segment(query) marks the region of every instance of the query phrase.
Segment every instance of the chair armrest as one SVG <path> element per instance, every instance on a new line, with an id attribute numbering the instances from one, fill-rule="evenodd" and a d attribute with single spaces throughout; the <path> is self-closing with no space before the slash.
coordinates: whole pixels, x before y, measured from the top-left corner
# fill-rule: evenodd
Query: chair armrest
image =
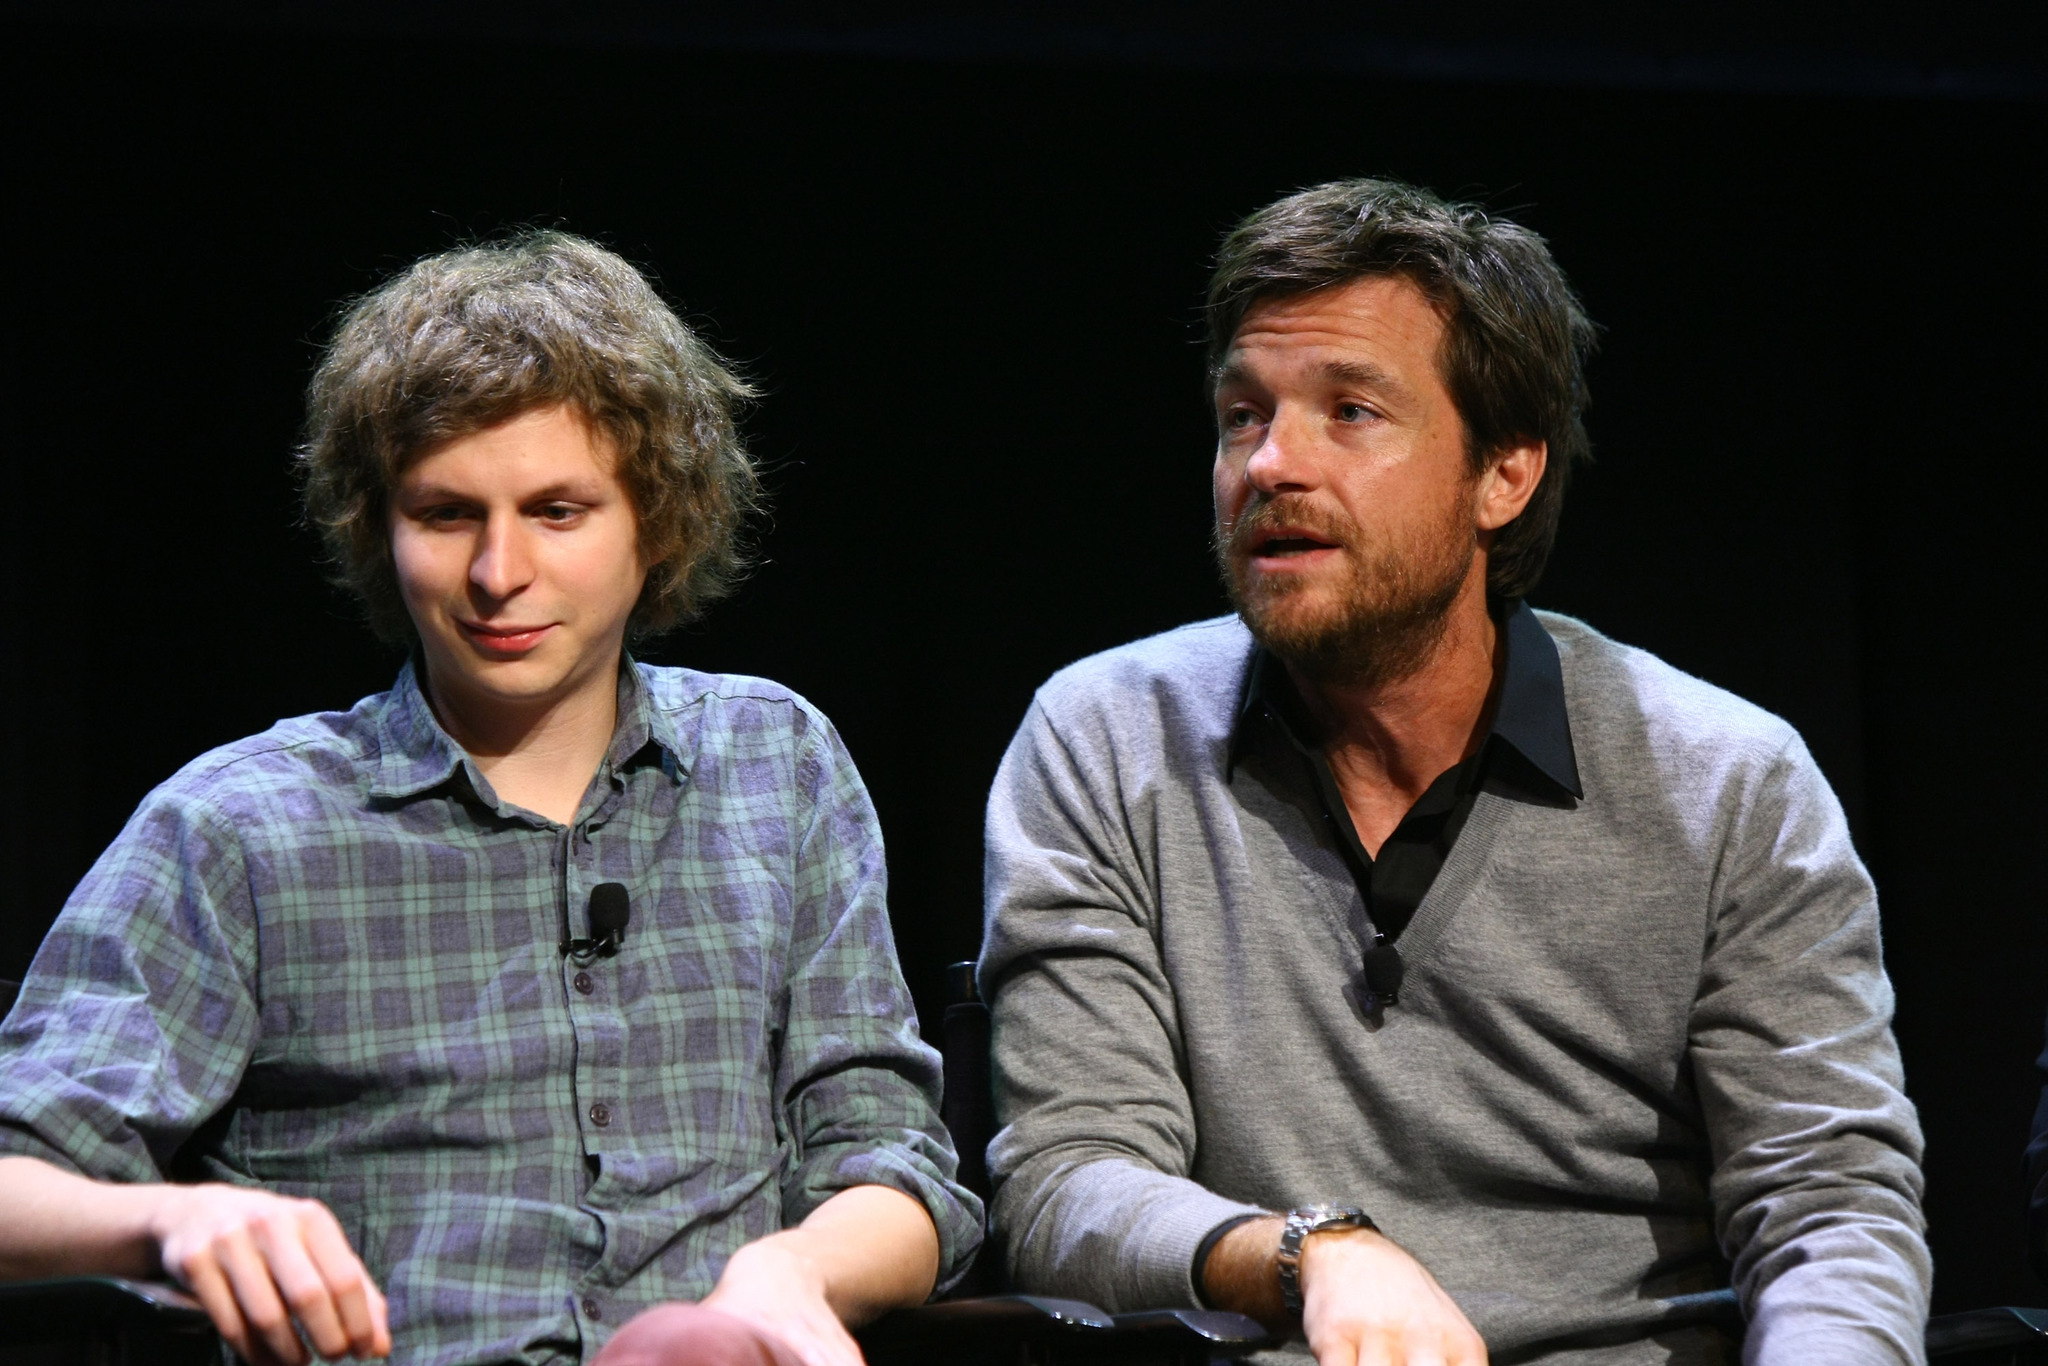
<path id="1" fill-rule="evenodd" d="M 1198 1362 L 1240 1358 L 1275 1343 L 1258 1321 L 1237 1313 L 1217 1310 L 1170 1309 L 1113 1315 L 1114 1331 L 1110 1336 L 1119 1354 L 1131 1351 L 1147 1354 L 1149 1359 L 1188 1360 Z"/>
<path id="2" fill-rule="evenodd" d="M 1088 1366 L 1098 1362 L 1122 1366 L 1178 1366 L 1241 1357 L 1269 1344 L 1269 1337 L 1255 1321 L 1233 1313 L 1203 1310 L 1161 1310 L 1111 1316 L 1084 1302 L 1023 1295 L 1008 1295 L 946 1302 L 890 1313 L 855 1334 L 871 1366 L 951 1366 L 960 1361 Z"/>
<path id="3" fill-rule="evenodd" d="M 2033 1348 L 2024 1354 L 2001 1353 L 1995 1358 L 1998 1362 L 2048 1360 L 2048 1309 L 2007 1307 L 1996 1307 L 1937 1316 L 1929 1321 L 1925 1337 L 1929 1357 L 1949 1357 L 1978 1350 Z"/>
<path id="4" fill-rule="evenodd" d="M 168 1285 L 109 1277 L 70 1277 L 0 1285 L 0 1366 L 66 1366 L 75 1362 L 119 1361 L 127 1366 L 218 1366 L 222 1346 L 205 1311 L 187 1293 Z"/>
<path id="5" fill-rule="evenodd" d="M 963 1359 L 990 1362 L 1043 1360 L 1061 1344 L 1081 1336 L 1111 1333 L 1115 1325 L 1108 1314 L 1084 1302 L 1026 1295 L 1006 1295 L 948 1301 L 892 1311 L 854 1333 L 869 1366 L 946 1366 Z"/>

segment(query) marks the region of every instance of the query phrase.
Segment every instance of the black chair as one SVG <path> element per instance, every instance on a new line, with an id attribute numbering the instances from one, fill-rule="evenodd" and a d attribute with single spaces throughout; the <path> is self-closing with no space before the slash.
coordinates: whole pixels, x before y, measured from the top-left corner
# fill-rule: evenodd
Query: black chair
<path id="1" fill-rule="evenodd" d="M 170 1287 L 107 1277 L 81 1277 L 0 1285 L 0 1366 L 219 1366 L 223 1348 L 206 1314 L 193 1299 Z"/>

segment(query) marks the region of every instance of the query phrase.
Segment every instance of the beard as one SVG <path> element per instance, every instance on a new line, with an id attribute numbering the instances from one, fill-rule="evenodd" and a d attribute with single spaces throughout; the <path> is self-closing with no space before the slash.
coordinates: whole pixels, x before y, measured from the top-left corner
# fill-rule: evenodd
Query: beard
<path id="1" fill-rule="evenodd" d="M 1213 548 L 1232 604 L 1260 644 L 1312 681 L 1348 687 L 1377 687 L 1411 676 L 1426 663 L 1446 632 L 1453 606 L 1463 590 L 1478 548 L 1465 499 L 1449 499 L 1445 515 L 1406 545 L 1367 545 L 1356 522 L 1318 507 L 1299 494 L 1284 494 L 1252 503 L 1229 529 L 1218 527 Z M 1305 582 L 1294 576 L 1258 581 L 1247 564 L 1259 536 L 1279 524 L 1301 529 L 1342 548 L 1345 574 L 1332 593 L 1327 582 Z"/>

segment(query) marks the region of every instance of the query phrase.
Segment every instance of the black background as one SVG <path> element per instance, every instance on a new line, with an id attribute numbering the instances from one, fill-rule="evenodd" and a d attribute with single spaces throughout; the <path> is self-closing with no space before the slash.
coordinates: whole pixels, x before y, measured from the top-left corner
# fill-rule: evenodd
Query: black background
<path id="1" fill-rule="evenodd" d="M 1222 609 L 1206 556 L 1208 447 L 1194 309 L 1219 231 L 1278 192 L 1339 175 L 1385 172 L 1481 199 L 1544 232 L 1607 333 L 1593 372 L 1596 464 L 1574 492 L 1540 606 L 1571 612 L 1791 718 L 1837 785 L 1881 889 L 1909 1086 L 1925 1120 L 1938 1309 L 2042 1299 L 2020 1256 L 2018 1171 L 2048 990 L 2038 612 L 2045 136 L 2039 51 L 1972 28 L 1765 47 L 1697 33 L 1618 39 L 1591 19 L 1550 38 L 1523 23 L 1482 44 L 1396 27 L 1323 43 L 1313 25 L 1252 35 L 1135 6 L 1120 26 L 759 24 L 742 32 L 645 15 L 586 29 L 422 7 L 431 23 L 216 5 L 204 22 L 158 23 L 107 5 L 91 23 L 4 17 L 6 534 L 0 819 L 14 852 L 0 924 L 0 976 L 18 976 L 63 897 L 148 788 L 205 747 L 386 687 L 395 666 L 321 580 L 287 467 L 303 386 L 333 303 L 425 252 L 514 223 L 556 224 L 602 239 L 650 268 L 692 319 L 770 393 L 747 426 L 776 492 L 765 563 L 738 597 L 649 657 L 786 681 L 834 717 L 866 774 L 890 838 L 894 917 L 910 982 L 933 1018 L 941 966 L 978 946 L 981 806 L 998 757 L 1038 681 L 1074 657 Z"/>

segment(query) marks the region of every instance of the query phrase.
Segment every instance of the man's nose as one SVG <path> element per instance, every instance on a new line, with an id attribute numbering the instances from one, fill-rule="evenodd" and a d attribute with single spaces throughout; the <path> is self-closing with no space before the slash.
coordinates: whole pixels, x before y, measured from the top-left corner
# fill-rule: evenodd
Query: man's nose
<path id="1" fill-rule="evenodd" d="M 1316 486 L 1317 474 L 1311 451 L 1311 436 L 1306 424 L 1290 411 L 1282 409 L 1268 426 L 1261 443 L 1252 452 L 1246 463 L 1245 478 L 1248 485 L 1263 494 L 1305 490 Z"/>
<path id="2" fill-rule="evenodd" d="M 501 601 L 514 595 L 530 581 L 532 576 L 532 558 L 517 518 L 490 516 L 485 520 L 472 557 L 469 579 L 474 587 L 491 599 Z"/>

